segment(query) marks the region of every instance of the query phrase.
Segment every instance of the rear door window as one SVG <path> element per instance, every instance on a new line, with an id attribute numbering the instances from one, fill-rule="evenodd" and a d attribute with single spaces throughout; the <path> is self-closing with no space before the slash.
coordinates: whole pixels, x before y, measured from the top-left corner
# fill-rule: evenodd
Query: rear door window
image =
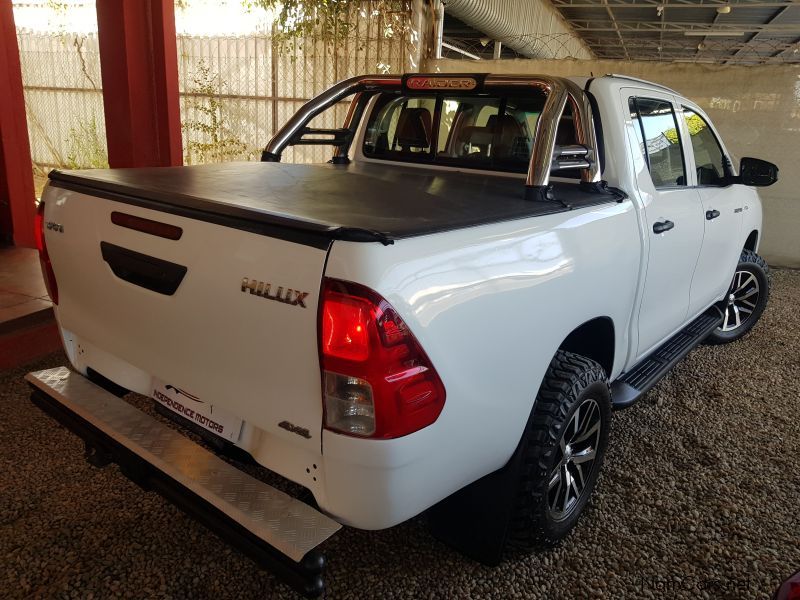
<path id="1" fill-rule="evenodd" d="M 641 149 L 647 161 L 652 181 L 656 188 L 678 187 L 687 185 L 685 163 L 681 145 L 681 137 L 675 113 L 671 103 L 664 100 L 637 97 L 629 99 L 629 106 Z"/>

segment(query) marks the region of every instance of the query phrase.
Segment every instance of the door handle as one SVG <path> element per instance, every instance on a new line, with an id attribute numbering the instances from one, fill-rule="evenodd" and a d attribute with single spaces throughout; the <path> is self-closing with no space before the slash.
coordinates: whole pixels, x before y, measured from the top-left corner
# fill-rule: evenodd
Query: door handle
<path id="1" fill-rule="evenodd" d="M 707 221 L 708 220 L 712 220 L 716 218 L 721 214 L 718 210 L 709 210 L 705 213 Z"/>
<path id="2" fill-rule="evenodd" d="M 663 233 L 670 230 L 674 227 L 674 221 L 666 220 L 661 222 L 657 222 L 653 224 L 653 232 L 657 234 Z"/>

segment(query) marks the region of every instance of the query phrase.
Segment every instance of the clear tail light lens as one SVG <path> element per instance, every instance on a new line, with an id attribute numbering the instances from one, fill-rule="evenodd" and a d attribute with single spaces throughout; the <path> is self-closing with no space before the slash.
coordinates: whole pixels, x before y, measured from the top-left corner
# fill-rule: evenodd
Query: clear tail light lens
<path id="1" fill-rule="evenodd" d="M 361 285 L 327 278 L 324 284 L 320 329 L 320 340 L 324 388 L 325 428 L 350 435 L 378 438 L 393 438 L 403 436 L 428 426 L 437 419 L 444 405 L 445 389 L 436 371 L 416 339 L 392 306 L 375 292 Z"/>
<path id="2" fill-rule="evenodd" d="M 58 305 L 58 288 L 51 262 L 47 250 L 45 236 L 45 231 L 44 212 L 45 206 L 44 202 L 40 201 L 37 210 L 35 221 L 35 230 L 34 232 L 36 244 L 39 254 L 41 268 L 47 292 L 53 303 Z"/>
<path id="3" fill-rule="evenodd" d="M 336 373 L 324 371 L 326 426 L 330 429 L 361 436 L 370 436 L 375 434 L 375 408 L 371 385 L 366 380 Z"/>

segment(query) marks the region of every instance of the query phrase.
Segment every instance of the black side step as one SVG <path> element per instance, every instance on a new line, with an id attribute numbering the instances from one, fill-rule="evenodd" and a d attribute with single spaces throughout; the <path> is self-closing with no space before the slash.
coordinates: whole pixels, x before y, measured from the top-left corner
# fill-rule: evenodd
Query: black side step
<path id="1" fill-rule="evenodd" d="M 697 318 L 611 384 L 612 404 L 614 409 L 627 408 L 637 401 L 661 379 L 682 359 L 722 323 L 722 315 L 716 307 L 711 307 Z"/>

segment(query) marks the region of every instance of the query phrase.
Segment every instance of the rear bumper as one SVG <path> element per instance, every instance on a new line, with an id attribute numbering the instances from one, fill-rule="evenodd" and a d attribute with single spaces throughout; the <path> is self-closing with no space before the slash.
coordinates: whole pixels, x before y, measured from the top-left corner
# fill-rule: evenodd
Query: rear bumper
<path id="1" fill-rule="evenodd" d="M 241 435 L 234 444 L 265 468 L 309 490 L 322 511 L 344 525 L 369 530 L 389 528 L 414 517 L 491 469 L 467 479 L 453 467 L 461 450 L 454 446 L 442 445 L 442 440 L 453 435 L 441 429 L 443 419 L 417 432 L 397 439 L 379 440 L 353 437 L 320 428 L 321 439 L 312 431 L 311 443 L 294 433 L 278 427 L 268 430 L 254 424 L 275 423 L 284 418 L 276 411 L 271 419 L 262 412 L 265 404 L 285 403 L 287 399 L 272 391 L 265 391 L 258 401 L 248 403 L 246 413 L 236 413 L 245 420 Z M 90 369 L 114 385 L 147 396 L 153 393 L 152 374 L 100 348 L 68 330 L 61 328 L 66 350 L 75 370 L 88 374 Z M 247 384 L 254 389 L 260 389 L 261 381 L 254 375 Z M 296 421 L 304 424 L 314 422 L 312 418 Z M 203 390 L 201 385 L 193 385 L 192 389 Z M 455 420 L 455 427 L 460 427 L 461 421 Z"/>
<path id="2" fill-rule="evenodd" d="M 311 598 L 323 592 L 324 557 L 317 547 L 336 532 L 341 525 L 302 502 L 244 473 L 179 433 L 65 367 L 28 374 L 26 378 L 33 388 L 32 401 L 87 443 L 87 454 L 95 465 L 117 462 L 123 473 L 146 490 L 155 491 L 239 549 L 298 591 Z"/>

